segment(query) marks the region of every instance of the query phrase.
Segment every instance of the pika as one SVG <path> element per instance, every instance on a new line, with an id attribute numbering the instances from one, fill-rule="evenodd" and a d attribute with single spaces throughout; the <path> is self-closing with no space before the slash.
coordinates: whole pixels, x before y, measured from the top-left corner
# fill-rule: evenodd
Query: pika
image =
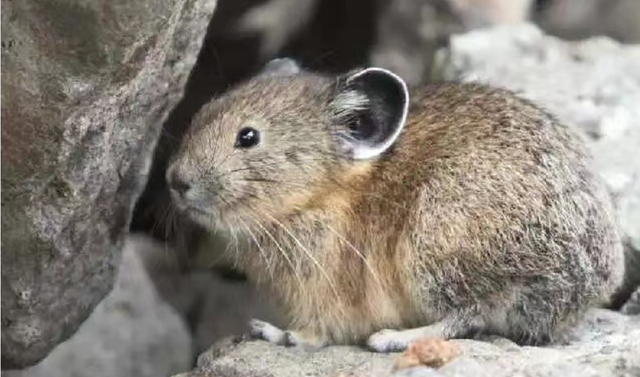
<path id="1" fill-rule="evenodd" d="M 509 91 L 478 84 L 440 83 L 409 91 L 401 77 L 383 68 L 363 68 L 335 77 L 306 71 L 290 58 L 269 61 L 263 71 L 203 106 L 194 117 L 189 131 L 166 172 L 175 205 L 199 224 L 229 240 L 230 257 L 256 282 L 270 288 L 288 322 L 286 330 L 256 319 L 250 323 L 251 333 L 273 343 L 315 349 L 332 344 L 360 344 L 379 352 L 403 351 L 411 341 L 424 337 L 453 338 L 466 337 L 479 332 L 504 336 L 522 344 L 540 345 L 559 340 L 590 306 L 602 304 L 623 280 L 623 254 L 606 191 L 591 170 L 581 141 L 551 115 Z"/>

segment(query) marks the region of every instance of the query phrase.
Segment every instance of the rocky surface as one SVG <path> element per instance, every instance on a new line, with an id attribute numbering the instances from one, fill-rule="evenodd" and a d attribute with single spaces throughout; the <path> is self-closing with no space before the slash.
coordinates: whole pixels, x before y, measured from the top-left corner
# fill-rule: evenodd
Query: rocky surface
<path id="1" fill-rule="evenodd" d="M 444 46 L 450 35 L 493 25 L 524 23 L 527 19 L 535 23 L 548 33 L 562 38 L 577 40 L 600 35 L 608 36 L 618 41 L 628 43 L 640 43 L 640 3 L 636 0 L 446 0 L 409 0 L 399 1 L 379 0 L 376 22 L 376 39 L 373 44 L 370 59 L 372 64 L 392 69 L 401 76 L 411 85 L 417 85 L 425 82 L 432 68 L 433 58 L 437 49 Z"/>
<path id="2" fill-rule="evenodd" d="M 3 374 L 16 377 L 76 377 L 86 376 L 109 377 L 151 377 L 164 376 L 189 369 L 193 360 L 191 338 L 188 328 L 181 315 L 160 296 L 154 287 L 151 275 L 146 271 L 159 269 L 161 262 L 166 270 L 173 265 L 167 261 L 160 261 L 158 256 L 166 252 L 164 246 L 139 236 L 128 237 L 123 251 L 122 262 L 113 290 L 97 307 L 72 337 L 58 346 L 43 360 L 35 366 L 22 371 L 3 371 Z M 165 269 L 164 276 L 171 276 Z"/>
<path id="3" fill-rule="evenodd" d="M 383 6 L 378 16 L 376 25 L 377 33 L 376 39 L 371 49 L 370 64 L 392 70 L 399 75 L 411 86 L 416 86 L 424 82 L 425 76 L 430 69 L 433 56 L 440 44 L 453 33 L 464 31 L 464 26 L 447 2 L 430 0 L 426 1 L 418 0 L 410 0 L 408 1 L 379 1 Z"/>
<path id="4" fill-rule="evenodd" d="M 624 305 L 621 309 L 622 312 L 629 315 L 640 315 L 640 288 L 638 288 L 632 295 L 630 298 Z"/>
<path id="5" fill-rule="evenodd" d="M 640 317 L 627 315 L 605 310 L 594 310 L 589 316 L 574 332 L 569 344 L 546 347 L 520 347 L 506 339 L 498 338 L 480 340 L 453 340 L 460 348 L 460 356 L 437 370 L 421 367 L 392 372 L 393 361 L 397 354 L 378 354 L 354 347 L 330 347 L 311 353 L 298 349 L 276 346 L 260 341 L 221 342 L 200 357 L 195 371 L 178 375 L 182 377 L 207 377 L 230 376 L 242 377 L 335 376 L 339 375 L 359 377 L 408 376 L 440 377 L 517 376 L 556 377 L 636 376 L 640 374 Z"/>
<path id="6" fill-rule="evenodd" d="M 19 371 L 2 370 L 10 377 L 65 377 L 69 376 L 124 377 L 166 376 L 191 369 L 196 356 L 210 346 L 215 339 L 245 332 L 251 317 L 271 318 L 262 297 L 251 285 L 217 279 L 209 273 L 194 271 L 184 272 L 175 260 L 177 253 L 166 245 L 141 234 L 128 236 L 123 252 L 123 256 L 114 288 L 98 306 L 70 339 L 57 346 L 48 356 L 35 366 Z"/>
<path id="7" fill-rule="evenodd" d="M 453 37 L 449 48 L 441 50 L 433 74 L 435 79 L 477 81 L 508 88 L 544 107 L 566 124 L 575 128 L 584 136 L 594 157 L 593 166 L 605 181 L 616 205 L 617 217 L 627 249 L 627 290 L 629 294 L 640 282 L 640 159 L 635 158 L 640 142 L 640 45 L 623 45 L 601 36 L 578 42 L 567 42 L 545 35 L 536 26 L 525 24 L 517 26 L 502 26 Z"/>
<path id="8" fill-rule="evenodd" d="M 397 73 L 411 86 L 416 86 L 424 82 L 431 66 L 435 52 L 445 43 L 452 34 L 490 25 L 518 23 L 527 20 L 532 0 L 412 0 L 398 1 L 380 0 L 376 20 L 376 38 L 371 49 L 370 64 L 390 69 Z"/>
<path id="9" fill-rule="evenodd" d="M 534 18 L 547 32 L 567 39 L 582 39 L 596 35 L 605 35 L 626 43 L 640 43 L 640 3 L 636 0 L 547 0 L 538 2 L 540 8 Z"/>
<path id="10" fill-rule="evenodd" d="M 153 149 L 167 115 L 182 95 L 185 83 L 195 61 L 215 6 L 216 0 L 77 1 L 37 1 L 2 1 L 2 361 L 2 368 L 30 365 L 44 357 L 56 344 L 70 336 L 111 288 L 124 233 L 128 226 L 132 208 L 145 182 Z"/>

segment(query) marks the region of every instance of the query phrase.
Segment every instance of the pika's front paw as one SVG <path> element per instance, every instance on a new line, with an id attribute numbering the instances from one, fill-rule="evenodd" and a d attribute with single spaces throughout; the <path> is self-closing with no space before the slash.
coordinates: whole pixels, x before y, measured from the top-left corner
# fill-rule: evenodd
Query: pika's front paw
<path id="1" fill-rule="evenodd" d="M 370 350 L 381 353 L 395 352 L 404 351 L 408 346 L 410 341 L 405 337 L 403 332 L 389 329 L 384 329 L 370 336 L 367 341 L 367 345 Z"/>
<path id="2" fill-rule="evenodd" d="M 267 322 L 255 319 L 252 319 L 249 323 L 249 329 L 250 335 L 254 338 L 261 339 L 274 344 L 285 345 L 287 340 L 287 336 L 286 332 L 271 324 Z"/>
<path id="3" fill-rule="evenodd" d="M 255 319 L 252 319 L 249 324 L 251 336 L 275 344 L 287 346 L 298 347 L 308 351 L 314 351 L 324 347 L 328 344 L 325 339 L 306 332 L 290 331 L 285 331 L 267 322 Z"/>

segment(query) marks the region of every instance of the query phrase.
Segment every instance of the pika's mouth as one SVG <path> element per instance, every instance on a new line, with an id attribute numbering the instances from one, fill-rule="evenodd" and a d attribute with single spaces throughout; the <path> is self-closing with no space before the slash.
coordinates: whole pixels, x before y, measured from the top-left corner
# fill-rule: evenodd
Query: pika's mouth
<path id="1" fill-rule="evenodd" d="M 233 213 L 235 209 L 234 204 L 216 195 L 210 195 L 193 188 L 186 193 L 181 193 L 174 189 L 171 190 L 171 199 L 176 209 L 185 216 L 199 224 L 207 228 L 216 228 L 222 226 L 226 223 L 225 221 L 229 216 L 233 217 Z"/>
<path id="2" fill-rule="evenodd" d="M 173 204 L 179 211 L 188 215 L 195 214 L 202 216 L 210 216 L 214 213 L 195 204 L 190 201 L 184 199 L 184 198 L 177 194 L 172 190 L 171 195 L 171 200 Z"/>
<path id="3" fill-rule="evenodd" d="M 200 215 L 207 216 L 211 216 L 215 215 L 211 212 L 194 206 L 187 206 L 182 210 L 188 213 L 194 213 Z"/>
<path id="4" fill-rule="evenodd" d="M 201 208 L 196 206 L 190 205 L 184 205 L 186 206 L 178 207 L 179 211 L 192 220 L 199 224 L 208 228 L 219 222 L 219 216 L 216 212 Z"/>

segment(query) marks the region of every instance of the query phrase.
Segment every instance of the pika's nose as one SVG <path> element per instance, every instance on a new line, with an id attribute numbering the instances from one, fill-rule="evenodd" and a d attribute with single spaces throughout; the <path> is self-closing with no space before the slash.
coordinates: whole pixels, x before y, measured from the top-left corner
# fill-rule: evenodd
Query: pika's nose
<path id="1" fill-rule="evenodd" d="M 186 192 L 192 187 L 189 182 L 184 175 L 180 174 L 176 169 L 173 169 L 169 172 L 168 177 L 169 185 L 172 190 L 176 191 L 182 198 Z"/>

